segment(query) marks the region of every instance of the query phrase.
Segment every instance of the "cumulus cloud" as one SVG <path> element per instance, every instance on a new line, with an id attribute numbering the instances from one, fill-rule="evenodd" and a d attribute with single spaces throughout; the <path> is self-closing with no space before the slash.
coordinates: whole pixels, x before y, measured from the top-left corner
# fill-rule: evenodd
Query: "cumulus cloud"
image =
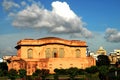
<path id="1" fill-rule="evenodd" d="M 16 3 L 11 0 L 3 0 L 3 1 L 2 5 L 4 9 L 8 11 L 12 8 L 15 7 L 15 8 L 19 8 L 20 6 Z"/>
<path id="2" fill-rule="evenodd" d="M 79 37 L 91 37 L 92 33 L 86 28 L 85 29 L 85 24 L 82 20 L 80 16 L 79 18 L 70 8 L 69 5 L 65 2 L 56 1 L 51 4 L 52 8 L 52 10 L 51 11 L 39 6 L 38 4 L 34 3 L 33 4 L 28 6 L 24 9 L 21 11 L 20 11 L 16 14 L 15 15 L 14 20 L 12 24 L 14 25 L 12 26 L 26 28 L 26 27 L 29 28 L 41 28 L 39 29 L 45 28 L 51 33 L 59 33 L 57 34 L 64 33 L 72 33 L 73 36 L 75 36 L 75 34 L 80 35 Z"/>
<path id="3" fill-rule="evenodd" d="M 119 31 L 116 29 L 112 28 L 108 28 L 106 31 L 105 39 L 108 41 L 113 42 L 120 42 L 120 31 Z"/>

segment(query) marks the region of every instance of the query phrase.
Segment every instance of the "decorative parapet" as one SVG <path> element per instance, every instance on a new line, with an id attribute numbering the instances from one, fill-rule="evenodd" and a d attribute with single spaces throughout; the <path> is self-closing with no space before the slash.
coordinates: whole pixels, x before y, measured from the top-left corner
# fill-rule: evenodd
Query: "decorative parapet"
<path id="1" fill-rule="evenodd" d="M 46 38 L 34 39 L 26 39 L 20 40 L 17 44 L 18 46 L 23 45 L 23 46 L 26 45 L 30 45 L 28 46 L 32 45 L 36 45 L 35 46 L 39 45 L 40 46 L 48 44 L 60 44 L 68 46 L 74 46 L 87 47 L 86 42 L 85 41 L 75 40 L 67 40 L 55 37 L 44 37 Z M 17 49 L 17 46 L 16 47 Z"/>

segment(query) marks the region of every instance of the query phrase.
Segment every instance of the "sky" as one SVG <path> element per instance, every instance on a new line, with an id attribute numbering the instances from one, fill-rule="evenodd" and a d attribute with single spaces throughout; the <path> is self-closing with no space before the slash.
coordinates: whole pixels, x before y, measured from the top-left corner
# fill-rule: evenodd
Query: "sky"
<path id="1" fill-rule="evenodd" d="M 0 57 L 7 55 L 16 55 L 16 49 L 14 48 L 19 40 L 28 38 L 37 39 L 45 37 L 58 37 L 66 39 L 75 40 L 83 40 L 87 42 L 88 47 L 90 51 L 96 52 L 101 45 L 106 50 L 108 54 L 115 49 L 120 49 L 120 0 L 0 0 Z"/>

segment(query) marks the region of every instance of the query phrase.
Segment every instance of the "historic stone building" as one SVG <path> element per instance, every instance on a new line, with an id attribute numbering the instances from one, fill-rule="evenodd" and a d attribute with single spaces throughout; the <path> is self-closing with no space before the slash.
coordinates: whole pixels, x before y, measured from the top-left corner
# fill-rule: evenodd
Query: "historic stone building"
<path id="1" fill-rule="evenodd" d="M 15 48 L 17 49 L 17 55 L 10 58 L 9 59 L 8 68 L 10 69 L 12 68 L 17 70 L 22 69 L 26 69 L 27 71 L 27 75 L 32 75 L 33 72 L 37 69 L 49 69 L 50 71 L 50 73 L 54 73 L 54 69 L 57 68 L 61 69 L 64 68 L 64 69 L 66 68 L 75 67 L 85 69 L 83 68 L 89 67 L 95 65 L 95 59 L 91 57 L 87 57 L 86 54 L 87 51 L 86 50 L 87 46 L 85 41 L 75 40 L 67 40 L 59 38 L 53 37 L 45 37 L 47 38 L 35 39 L 28 39 L 20 40 Z"/>
<path id="2" fill-rule="evenodd" d="M 97 55 L 107 55 L 107 53 L 105 49 L 101 46 L 96 52 Z"/>

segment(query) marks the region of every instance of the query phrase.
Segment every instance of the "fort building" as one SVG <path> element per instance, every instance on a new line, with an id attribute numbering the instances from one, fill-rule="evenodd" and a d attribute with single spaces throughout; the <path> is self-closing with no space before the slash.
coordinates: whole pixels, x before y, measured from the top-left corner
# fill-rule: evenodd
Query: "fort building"
<path id="1" fill-rule="evenodd" d="M 27 75 L 32 75 L 33 71 L 34 73 L 36 69 L 49 69 L 50 71 L 50 73 L 54 73 L 54 69 L 58 68 L 59 69 L 64 69 L 72 67 L 76 67 L 79 68 L 84 69 L 88 67 L 96 65 L 95 64 L 95 59 L 91 57 L 87 57 L 86 55 L 87 49 L 87 45 L 85 41 L 75 40 L 67 40 L 55 37 L 44 37 L 46 38 L 34 39 L 26 39 L 20 40 L 15 48 L 17 49 L 17 55 L 15 56 L 10 57 L 8 60 L 9 60 L 8 67 L 9 70 L 12 69 L 12 68 L 17 70 L 22 69 L 26 69 L 27 73 Z"/>

